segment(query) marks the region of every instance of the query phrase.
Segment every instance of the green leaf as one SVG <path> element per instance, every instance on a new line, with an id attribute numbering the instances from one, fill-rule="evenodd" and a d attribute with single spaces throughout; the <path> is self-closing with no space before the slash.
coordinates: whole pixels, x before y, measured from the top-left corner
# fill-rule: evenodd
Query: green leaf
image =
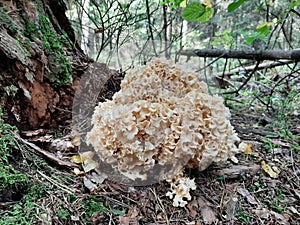
<path id="1" fill-rule="evenodd" d="M 256 11 L 259 12 L 261 12 L 263 9 L 264 4 L 262 3 L 260 4 L 258 5 L 260 6 L 258 6 Z"/>
<path id="2" fill-rule="evenodd" d="M 290 3 L 289 4 L 289 8 L 292 9 L 300 4 L 300 0 L 295 0 Z"/>
<path id="3" fill-rule="evenodd" d="M 259 35 L 264 36 L 270 33 L 271 30 L 270 29 L 268 26 L 264 26 L 258 29 L 257 30 L 259 34 Z"/>
<path id="4" fill-rule="evenodd" d="M 182 14 L 183 19 L 187 20 L 188 21 L 192 21 L 205 22 L 209 20 L 213 15 L 214 13 L 214 9 L 209 7 L 205 7 L 204 5 L 199 2 L 193 2 L 185 6 L 187 7 L 183 9 Z"/>
<path id="5" fill-rule="evenodd" d="M 111 209 L 111 210 L 114 215 L 118 215 L 125 216 L 126 214 L 126 212 L 124 211 L 113 209 Z"/>
<path id="6" fill-rule="evenodd" d="M 206 7 L 205 10 L 204 14 L 202 14 L 202 15 L 198 20 L 198 22 L 206 22 L 212 18 L 214 14 L 214 9 L 209 7 Z"/>
<path id="7" fill-rule="evenodd" d="M 228 12 L 231 12 L 235 10 L 241 6 L 246 0 L 237 0 L 239 1 L 235 1 L 228 5 Z"/>
<path id="8" fill-rule="evenodd" d="M 199 2 L 193 2 L 189 4 L 184 9 L 182 12 L 182 15 L 183 19 L 188 20 L 186 21 L 191 21 L 198 20 L 198 18 L 202 16 L 202 15 L 205 11 L 205 7 Z"/>
<path id="9" fill-rule="evenodd" d="M 256 38 L 252 36 L 246 39 L 246 44 L 249 45 L 250 45 Z"/>

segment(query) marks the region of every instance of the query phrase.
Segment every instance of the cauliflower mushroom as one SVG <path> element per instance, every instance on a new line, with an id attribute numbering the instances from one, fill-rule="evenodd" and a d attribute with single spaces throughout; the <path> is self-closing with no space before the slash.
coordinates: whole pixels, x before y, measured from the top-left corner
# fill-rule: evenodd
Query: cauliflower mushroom
<path id="1" fill-rule="evenodd" d="M 207 84 L 199 80 L 196 74 L 165 59 L 155 58 L 143 66 L 129 70 L 121 84 L 121 90 L 114 95 L 113 99 L 99 104 L 95 109 L 92 121 L 93 127 L 87 135 L 87 143 L 93 146 L 101 161 L 111 164 L 116 171 L 133 180 L 146 180 L 152 178 L 156 181 L 171 179 L 182 173 L 184 168 L 198 168 L 203 171 L 213 162 L 223 162 L 232 157 L 239 151 L 235 144 L 239 139 L 230 123 L 230 113 L 228 108 L 224 106 L 222 97 L 208 95 Z M 173 194 L 177 194 L 175 190 L 187 183 L 187 179 L 180 176 L 173 185 Z M 177 198 L 176 206 L 186 204 Z M 188 191 L 194 188 L 193 184 L 191 188 L 183 189 Z"/>

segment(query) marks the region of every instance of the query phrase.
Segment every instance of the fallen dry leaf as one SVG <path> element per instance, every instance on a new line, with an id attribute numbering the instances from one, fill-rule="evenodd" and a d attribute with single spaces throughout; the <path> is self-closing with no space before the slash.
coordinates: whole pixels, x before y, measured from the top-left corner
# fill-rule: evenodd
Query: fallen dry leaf
<path id="1" fill-rule="evenodd" d="M 252 210 L 258 217 L 264 219 L 268 219 L 270 216 L 271 215 L 269 210 L 265 208 L 261 208 L 263 209 L 256 209 Z"/>
<path id="2" fill-rule="evenodd" d="M 71 160 L 76 163 L 78 164 L 82 163 L 83 168 L 86 173 L 99 167 L 99 163 L 93 160 L 94 154 L 93 152 L 89 151 L 87 152 L 81 153 L 80 155 L 76 155 L 71 157 Z"/>
<path id="3" fill-rule="evenodd" d="M 195 200 L 193 200 L 190 202 L 189 203 L 187 206 L 187 207 L 190 211 L 190 215 L 193 217 L 196 217 L 198 213 L 197 214 L 197 210 L 194 210 L 198 208 L 198 204 L 197 200 L 193 199 Z"/>
<path id="4" fill-rule="evenodd" d="M 197 201 L 200 209 L 203 220 L 205 224 L 210 224 L 214 223 L 217 219 L 216 217 L 216 213 L 209 205 L 211 204 L 204 199 L 205 198 L 198 197 Z"/>
<path id="5" fill-rule="evenodd" d="M 297 209 L 293 206 L 288 207 L 286 208 L 289 209 L 292 213 L 297 215 L 300 216 L 300 214 Z"/>
<path id="6" fill-rule="evenodd" d="M 249 144 L 244 143 L 246 142 L 242 142 L 240 143 L 239 143 L 238 147 L 241 152 L 244 152 L 248 145 Z"/>
<path id="7" fill-rule="evenodd" d="M 252 210 L 257 216 L 263 219 L 268 219 L 272 216 L 275 217 L 276 223 L 277 224 L 287 225 L 291 224 L 289 223 L 287 218 L 286 218 L 282 215 L 273 211 L 271 211 L 265 208 L 261 208 L 263 209 L 258 209 Z"/>
<path id="8" fill-rule="evenodd" d="M 80 156 L 82 159 L 82 161 L 88 160 L 92 160 L 95 154 L 96 153 L 92 151 L 89 151 L 85 152 L 80 152 Z"/>
<path id="9" fill-rule="evenodd" d="M 97 168 L 99 168 L 99 163 L 93 160 L 87 159 L 83 161 L 83 168 L 86 173 Z"/>
<path id="10" fill-rule="evenodd" d="M 87 187 L 91 192 L 95 190 L 96 188 L 97 190 L 97 185 L 95 184 L 89 179 L 85 177 L 84 178 L 84 183 L 85 187 Z"/>
<path id="11" fill-rule="evenodd" d="M 119 224 L 122 225 L 129 225 L 130 221 L 130 217 L 119 216 Z"/>
<path id="12" fill-rule="evenodd" d="M 80 136 L 76 135 L 77 136 L 74 136 L 72 140 L 72 144 L 75 146 L 80 146 L 81 143 Z"/>
<path id="13" fill-rule="evenodd" d="M 103 173 L 101 173 L 97 171 L 97 173 L 95 172 L 93 172 L 90 174 L 85 175 L 92 181 L 96 184 L 102 184 L 107 177 L 107 175 Z"/>
<path id="14" fill-rule="evenodd" d="M 79 164 L 83 162 L 81 156 L 80 155 L 76 155 L 71 157 L 71 161 L 73 161 L 75 163 Z"/>
<path id="15" fill-rule="evenodd" d="M 127 216 L 131 218 L 136 218 L 139 214 L 139 210 L 135 207 L 131 208 L 130 208 L 127 213 Z"/>
<path id="16" fill-rule="evenodd" d="M 261 164 L 263 170 L 272 178 L 278 178 L 279 172 L 275 172 L 272 168 L 272 166 L 271 168 L 268 164 L 267 165 L 265 161 L 262 161 Z"/>
<path id="17" fill-rule="evenodd" d="M 235 193 L 232 193 L 230 197 L 229 195 L 229 198 L 224 205 L 226 208 L 226 218 L 227 220 L 231 220 L 235 218 L 236 211 L 238 200 L 238 199 Z"/>
<path id="18" fill-rule="evenodd" d="M 252 146 L 252 144 L 247 144 L 243 142 L 242 141 L 239 145 L 239 149 L 246 154 L 256 156 L 256 158 L 259 154 L 258 153 L 253 151 Z"/>
<path id="19" fill-rule="evenodd" d="M 247 189 L 242 188 L 238 188 L 237 191 L 237 192 L 247 199 L 248 203 L 253 204 L 251 205 L 256 205 L 254 204 L 258 205 L 258 203 L 255 199 L 249 192 Z"/>
<path id="20" fill-rule="evenodd" d="M 287 219 L 282 215 L 273 211 L 270 211 L 271 215 L 273 215 L 275 218 L 277 223 L 280 224 L 284 225 L 288 225 L 291 224 L 287 221 L 289 220 Z"/>

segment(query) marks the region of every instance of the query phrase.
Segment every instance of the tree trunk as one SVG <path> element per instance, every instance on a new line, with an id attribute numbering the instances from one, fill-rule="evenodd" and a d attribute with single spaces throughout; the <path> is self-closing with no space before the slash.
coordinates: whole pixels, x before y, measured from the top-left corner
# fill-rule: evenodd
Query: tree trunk
<path id="1" fill-rule="evenodd" d="M 5 112 L 4 119 L 10 123 L 16 125 L 22 129 L 32 129 L 40 127 L 55 128 L 64 127 L 68 125 L 71 115 L 73 97 L 79 82 L 80 77 L 91 61 L 82 51 L 76 42 L 74 33 L 68 19 L 65 14 L 66 7 L 63 0 L 40 0 L 32 1 L 28 0 L 24 1 L 18 0 L 3 0 L 0 4 L 0 80 L 1 107 Z"/>

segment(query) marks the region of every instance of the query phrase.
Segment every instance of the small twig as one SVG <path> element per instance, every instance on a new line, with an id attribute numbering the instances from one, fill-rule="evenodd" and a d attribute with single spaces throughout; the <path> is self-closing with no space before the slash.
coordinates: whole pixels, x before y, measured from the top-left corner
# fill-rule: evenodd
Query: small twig
<path id="1" fill-rule="evenodd" d="M 256 70 L 258 67 L 260 63 L 260 61 L 257 61 L 257 62 L 254 69 L 253 70 L 249 75 L 245 81 L 243 83 L 237 90 L 233 91 L 225 92 L 221 94 L 234 94 L 239 92 L 249 81 L 252 77 L 256 71 Z"/>
<path id="2" fill-rule="evenodd" d="M 199 72 L 206 69 L 207 68 L 212 65 L 217 61 L 222 58 L 223 55 L 220 56 L 213 60 L 208 64 L 201 68 L 195 71 L 195 72 Z"/>
<path id="3" fill-rule="evenodd" d="M 53 154 L 46 151 L 42 149 L 36 145 L 25 140 L 20 137 L 19 135 L 15 134 L 14 134 L 16 139 L 17 139 L 25 144 L 29 146 L 36 151 L 44 156 L 45 156 L 56 163 L 61 166 L 65 166 L 71 168 L 77 168 L 80 166 L 76 164 L 71 162 L 67 162 L 62 160 L 58 158 Z"/>
<path id="4" fill-rule="evenodd" d="M 294 159 L 293 154 L 293 150 L 290 150 L 291 158 L 291 162 L 293 171 L 295 176 L 297 177 L 299 183 L 300 179 L 298 175 L 297 176 L 297 171 L 296 171 Z"/>
<path id="5" fill-rule="evenodd" d="M 167 213 L 160 198 L 158 197 L 156 193 L 153 189 L 152 187 L 150 190 L 153 194 L 157 200 L 162 211 L 166 216 L 167 214 Z M 166 220 L 167 225 L 171 224 L 170 223 L 170 222 L 167 216 L 166 218 L 167 222 Z"/>
<path id="6" fill-rule="evenodd" d="M 62 184 L 60 184 L 56 181 L 52 179 L 46 175 L 39 171 L 37 171 L 39 174 L 51 183 L 62 190 L 70 194 L 74 194 L 76 191 Z"/>

